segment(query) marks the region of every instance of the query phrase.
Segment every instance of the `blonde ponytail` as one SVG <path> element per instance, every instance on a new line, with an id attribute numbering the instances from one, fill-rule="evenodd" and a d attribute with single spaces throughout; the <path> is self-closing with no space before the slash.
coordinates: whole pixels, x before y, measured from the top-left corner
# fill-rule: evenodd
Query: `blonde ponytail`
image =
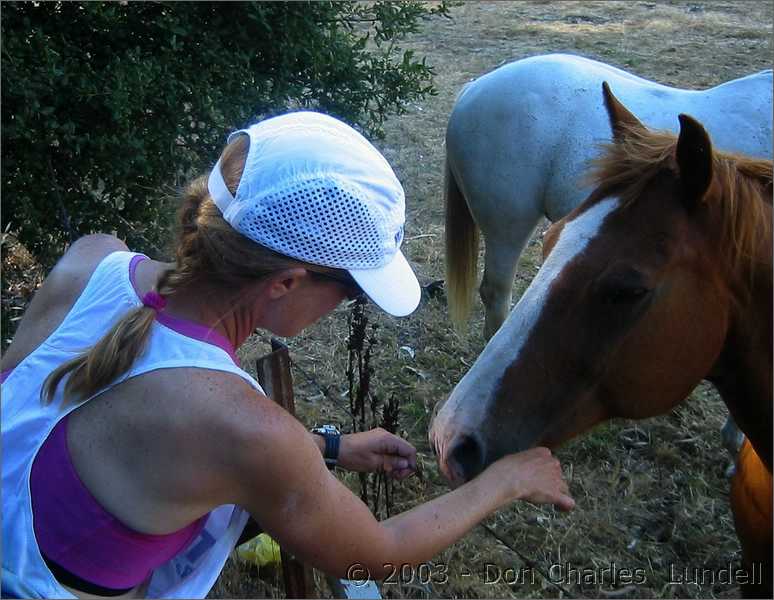
<path id="1" fill-rule="evenodd" d="M 64 387 L 65 403 L 90 397 L 128 371 L 136 358 L 143 352 L 155 315 L 154 309 L 144 306 L 132 310 L 120 320 L 93 346 L 83 354 L 61 365 L 46 378 L 43 387 L 43 400 L 46 404 L 52 402 L 57 388 L 66 374 L 71 374 Z"/>

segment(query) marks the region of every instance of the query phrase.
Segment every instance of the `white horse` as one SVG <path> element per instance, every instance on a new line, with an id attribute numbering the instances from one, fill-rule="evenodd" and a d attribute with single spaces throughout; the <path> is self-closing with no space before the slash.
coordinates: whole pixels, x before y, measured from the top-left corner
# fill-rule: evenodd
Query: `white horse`
<path id="1" fill-rule="evenodd" d="M 471 304 L 471 292 L 477 278 L 478 227 L 485 238 L 485 271 L 479 291 L 486 310 L 485 335 L 488 339 L 499 328 L 510 310 L 512 289 L 517 261 L 525 244 L 543 216 L 554 222 L 571 212 L 591 191 L 582 177 L 599 144 L 612 138 L 609 121 L 599 90 L 606 80 L 621 101 L 650 128 L 676 131 L 675 114 L 686 113 L 703 122 L 717 148 L 763 158 L 772 158 L 772 70 L 767 70 L 702 91 L 681 90 L 654 83 L 605 64 L 578 56 L 554 54 L 523 59 L 504 66 L 468 84 L 459 95 L 449 120 L 446 137 L 446 253 L 447 287 L 451 319 L 459 326 L 465 321 Z"/>

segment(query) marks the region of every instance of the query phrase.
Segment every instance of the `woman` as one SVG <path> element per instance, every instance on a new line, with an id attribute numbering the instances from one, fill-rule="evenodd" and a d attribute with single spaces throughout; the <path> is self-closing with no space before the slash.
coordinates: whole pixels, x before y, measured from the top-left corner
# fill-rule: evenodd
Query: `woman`
<path id="1" fill-rule="evenodd" d="M 347 436 L 315 436 L 263 394 L 259 385 L 239 367 L 234 352 L 257 327 L 291 337 L 335 308 L 343 299 L 363 293 L 390 314 L 407 315 L 419 304 L 419 285 L 400 249 L 404 220 L 404 192 L 385 159 L 357 132 L 331 117 L 300 111 L 271 119 L 234 133 L 209 177 L 195 180 L 186 191 L 180 211 L 175 263 L 161 263 L 132 252 L 115 237 L 91 234 L 75 243 L 56 265 L 33 300 L 3 361 L 3 589 L 6 594 L 54 597 L 97 595 L 204 597 L 212 586 L 250 514 L 285 548 L 316 568 L 342 576 L 357 562 L 378 579 L 386 573 L 386 564 L 420 563 L 431 558 L 496 509 L 519 498 L 573 508 L 558 463 L 545 448 L 503 458 L 472 481 L 432 501 L 379 523 L 364 504 L 329 472 L 321 454 L 353 470 L 385 469 L 402 479 L 415 468 L 415 450 L 406 442 L 381 430 Z"/>

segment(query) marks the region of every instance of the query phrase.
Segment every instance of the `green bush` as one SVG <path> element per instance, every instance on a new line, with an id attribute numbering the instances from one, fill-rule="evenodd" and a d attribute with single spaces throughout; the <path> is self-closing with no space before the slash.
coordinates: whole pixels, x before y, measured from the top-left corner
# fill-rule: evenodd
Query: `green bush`
<path id="1" fill-rule="evenodd" d="M 448 16 L 448 4 L 373 2 L 127 3 L 11 2 L 2 4 L 2 184 L 5 224 L 42 263 L 49 266 L 69 240 L 92 231 L 114 231 L 135 249 L 158 253 L 171 215 L 160 190 L 212 165 L 228 132 L 258 118 L 295 108 L 313 108 L 342 118 L 377 136 L 386 115 L 402 113 L 405 103 L 433 94 L 431 67 L 398 46 L 403 37 L 418 30 L 422 20 L 435 15 Z"/>

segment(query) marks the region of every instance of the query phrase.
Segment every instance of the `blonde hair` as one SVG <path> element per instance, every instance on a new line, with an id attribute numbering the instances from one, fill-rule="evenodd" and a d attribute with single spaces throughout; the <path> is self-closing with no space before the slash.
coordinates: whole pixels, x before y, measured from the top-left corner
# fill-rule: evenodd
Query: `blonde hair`
<path id="1" fill-rule="evenodd" d="M 346 272 L 300 261 L 275 252 L 250 240 L 239 233 L 225 220 L 210 196 L 205 175 L 194 180 L 183 190 L 181 206 L 178 211 L 176 239 L 174 245 L 175 267 L 162 272 L 155 286 L 156 291 L 166 298 L 203 283 L 232 292 L 248 284 L 279 270 L 301 267 L 320 274 L 341 274 Z M 64 404 L 85 400 L 107 387 L 128 371 L 144 350 L 156 315 L 154 308 L 142 306 L 128 312 L 95 344 L 78 356 L 62 364 L 47 377 L 40 392 L 43 403 L 52 403 L 59 385 L 69 373 L 64 389 Z M 249 137 L 241 134 L 225 148 L 221 157 L 221 170 L 227 186 L 234 195 L 242 174 L 249 146 Z"/>

